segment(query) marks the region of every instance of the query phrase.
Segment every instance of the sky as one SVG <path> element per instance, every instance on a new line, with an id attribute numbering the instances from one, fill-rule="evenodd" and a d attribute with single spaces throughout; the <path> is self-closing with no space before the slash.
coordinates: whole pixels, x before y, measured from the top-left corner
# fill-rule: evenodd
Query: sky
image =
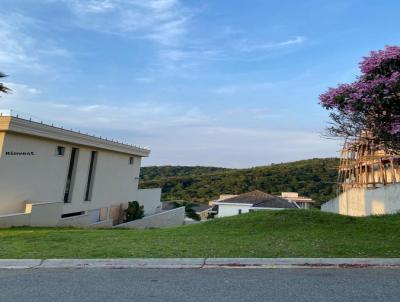
<path id="1" fill-rule="evenodd" d="M 10 76 L 5 80 L 14 93 L 0 98 L 0 109 L 12 109 L 21 115 L 70 128 L 151 148 L 152 154 L 143 161 L 144 165 L 203 165 L 241 168 L 312 158 L 337 156 L 342 142 L 324 137 L 323 133 L 329 121 L 328 113 L 318 104 L 318 96 L 330 87 L 355 80 L 359 73 L 358 62 L 372 50 L 382 49 L 386 45 L 399 45 L 400 39 L 400 1 L 390 0 L 306 0 L 300 1 L 234 0 L 0 0 L 0 70 Z"/>

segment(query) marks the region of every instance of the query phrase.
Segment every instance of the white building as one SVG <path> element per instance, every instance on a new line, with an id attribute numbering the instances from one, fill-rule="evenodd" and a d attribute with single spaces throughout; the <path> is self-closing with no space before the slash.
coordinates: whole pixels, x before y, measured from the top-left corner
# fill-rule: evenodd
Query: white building
<path id="1" fill-rule="evenodd" d="M 217 200 L 212 203 L 218 207 L 218 212 L 217 217 L 224 217 L 238 215 L 249 212 L 253 211 L 264 210 L 274 210 L 293 209 L 297 209 L 300 207 L 294 202 L 292 202 L 283 198 L 274 196 L 257 190 L 251 192 L 231 197 L 232 198 L 224 198 Z"/>
<path id="2" fill-rule="evenodd" d="M 282 192 L 280 197 L 281 197 L 297 204 L 300 208 L 305 209 L 311 209 L 313 206 L 315 202 L 315 201 L 308 197 L 300 196 L 299 195 L 297 192 Z"/>
<path id="3" fill-rule="evenodd" d="M 160 204 L 161 189 L 139 190 L 138 185 L 142 157 L 148 157 L 151 150 L 100 138 L 12 116 L 3 113 L 0 117 L 0 227 L 27 225 L 42 226 L 72 225 L 77 226 L 97 225 L 110 226 L 121 222 L 121 213 L 127 202 L 135 200 L 144 205 L 145 215 L 155 213 Z"/>

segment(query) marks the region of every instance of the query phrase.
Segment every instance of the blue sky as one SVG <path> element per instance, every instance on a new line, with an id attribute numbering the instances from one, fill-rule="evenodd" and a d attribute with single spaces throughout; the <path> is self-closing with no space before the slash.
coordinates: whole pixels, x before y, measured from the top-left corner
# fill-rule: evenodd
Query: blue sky
<path id="1" fill-rule="evenodd" d="M 328 121 L 327 113 L 318 106 L 318 96 L 330 86 L 354 80 L 358 73 L 357 62 L 371 50 L 380 49 L 387 45 L 398 45 L 400 40 L 399 1 L 337 0 L 333 1 L 203 0 L 1 0 L 0 23 L 0 70 L 10 75 L 7 81 L 14 94 L 0 98 L 0 107 L 10 109 L 72 128 L 144 146 L 151 146 L 152 154 L 143 164 L 210 165 L 232 167 L 247 167 L 317 157 L 337 156 L 341 142 L 322 138 L 321 134 Z"/>

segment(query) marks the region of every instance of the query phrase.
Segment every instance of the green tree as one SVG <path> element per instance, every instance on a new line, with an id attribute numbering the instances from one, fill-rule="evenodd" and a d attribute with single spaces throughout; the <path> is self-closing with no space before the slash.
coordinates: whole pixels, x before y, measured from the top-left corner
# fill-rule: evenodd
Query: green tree
<path id="1" fill-rule="evenodd" d="M 2 83 L 0 83 L 0 92 L 3 93 L 7 93 L 11 92 L 11 89 L 7 87 Z M 4 78 L 7 76 L 4 73 L 0 72 L 0 79 Z"/>
<path id="2" fill-rule="evenodd" d="M 132 201 L 128 203 L 128 208 L 124 211 L 125 215 L 125 222 L 127 222 L 139 219 L 143 217 L 144 215 L 144 209 L 143 204 L 141 207 L 137 201 Z"/>

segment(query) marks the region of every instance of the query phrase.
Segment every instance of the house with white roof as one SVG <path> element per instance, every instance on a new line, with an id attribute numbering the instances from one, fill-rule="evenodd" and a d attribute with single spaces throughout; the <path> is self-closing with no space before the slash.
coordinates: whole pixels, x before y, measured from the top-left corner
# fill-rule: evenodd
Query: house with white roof
<path id="1" fill-rule="evenodd" d="M 160 207 L 161 189 L 138 190 L 139 176 L 142 158 L 150 155 L 149 149 L 110 140 L 18 117 L 8 112 L 0 113 L 0 227 L 31 225 L 33 226 L 111 226 L 121 222 L 121 213 L 129 201 L 137 200 L 144 207 L 145 215 L 154 214 Z"/>
<path id="2" fill-rule="evenodd" d="M 214 207 L 217 207 L 217 217 L 224 217 L 238 215 L 254 211 L 265 210 L 273 210 L 294 209 L 298 209 L 299 207 L 296 203 L 286 199 L 268 194 L 258 190 L 239 195 L 228 198 L 224 198 L 225 196 L 221 199 L 213 202 Z"/>

